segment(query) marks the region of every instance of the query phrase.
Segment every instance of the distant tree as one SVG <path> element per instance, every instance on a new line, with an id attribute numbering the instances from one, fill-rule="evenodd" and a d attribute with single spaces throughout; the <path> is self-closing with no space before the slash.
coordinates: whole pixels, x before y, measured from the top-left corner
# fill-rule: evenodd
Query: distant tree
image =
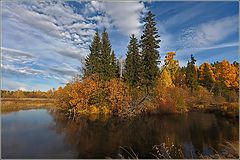
<path id="1" fill-rule="evenodd" d="M 232 89 L 236 91 L 238 91 L 239 85 L 239 70 L 238 66 L 236 62 L 232 64 L 228 61 L 225 59 L 221 62 L 215 62 L 213 65 L 214 69 L 214 73 L 216 77 L 215 92 L 215 94 L 222 95 L 223 92 L 227 92 L 227 90 L 231 90 Z"/>
<path id="2" fill-rule="evenodd" d="M 135 87 L 139 86 L 141 82 L 140 83 L 141 69 L 142 69 L 141 64 L 141 58 L 139 52 L 139 47 L 137 39 L 133 33 L 130 38 L 130 43 L 129 41 L 128 49 L 126 57 L 126 61 L 125 68 L 124 78 L 129 85 L 133 87 Z"/>
<path id="3" fill-rule="evenodd" d="M 143 34 L 141 37 L 140 44 L 142 51 L 141 50 L 142 62 L 142 82 L 147 89 L 148 91 L 149 87 L 153 87 L 155 84 L 159 69 L 158 67 L 158 63 L 157 61 L 160 57 L 159 53 L 157 49 L 160 47 L 159 44 L 161 40 L 159 38 L 158 32 L 156 27 L 156 23 L 154 18 L 154 14 L 150 11 L 149 11 L 145 19 L 144 18 L 145 23 L 144 27 Z"/>
<path id="4" fill-rule="evenodd" d="M 171 77 L 171 75 L 169 71 L 170 70 L 164 69 L 161 73 L 159 78 L 158 81 L 158 85 L 165 88 L 169 87 L 173 87 L 174 86 L 173 81 Z"/>
<path id="5" fill-rule="evenodd" d="M 196 61 L 194 57 L 193 56 L 192 54 L 191 57 L 191 61 L 188 61 L 186 71 L 186 82 L 187 86 L 191 89 L 191 92 L 197 88 L 198 84 L 198 76 L 197 69 L 195 65 Z"/>
<path id="6" fill-rule="evenodd" d="M 181 87 L 185 85 L 186 85 L 186 67 L 183 67 L 179 68 L 175 74 L 175 78 L 174 78 L 173 82 L 175 86 L 180 86 Z"/>
<path id="7" fill-rule="evenodd" d="M 14 92 L 12 96 L 14 97 L 12 98 L 25 98 L 24 92 L 22 90 L 18 90 Z"/>
<path id="8" fill-rule="evenodd" d="M 90 47 L 89 46 L 90 52 L 90 53 L 85 60 L 85 71 L 84 75 L 87 76 L 88 76 L 94 73 L 98 73 L 100 72 L 100 68 L 101 62 L 100 63 L 101 53 L 101 42 L 98 31 L 96 31 L 96 32 Z"/>
<path id="9" fill-rule="evenodd" d="M 168 52 L 166 56 L 165 57 L 165 61 L 164 59 L 165 63 L 166 69 L 169 73 L 171 77 L 172 81 L 174 81 L 176 77 L 176 74 L 177 72 L 180 68 L 178 60 L 175 60 L 174 58 L 176 54 L 176 52 Z"/>

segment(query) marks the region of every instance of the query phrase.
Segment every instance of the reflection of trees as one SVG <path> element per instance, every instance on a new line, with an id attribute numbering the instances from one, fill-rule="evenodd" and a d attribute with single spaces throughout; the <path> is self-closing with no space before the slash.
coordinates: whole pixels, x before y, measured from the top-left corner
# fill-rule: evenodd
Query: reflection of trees
<path id="1" fill-rule="evenodd" d="M 231 124 L 227 124 L 227 123 L 226 119 L 219 117 L 218 118 L 214 115 L 213 114 L 199 113 L 194 113 L 193 115 L 192 113 L 188 120 L 190 123 L 190 129 L 191 141 L 196 150 L 197 151 L 203 154 L 204 153 L 208 154 L 212 153 L 212 149 L 210 148 L 214 148 L 216 151 L 220 150 L 220 144 L 224 144 L 226 140 L 237 140 L 238 138 L 238 132 L 236 135 L 236 132 L 232 132 L 232 130 L 238 130 L 238 125 Z"/>
<path id="2" fill-rule="evenodd" d="M 192 144 L 197 150 L 202 151 L 203 146 L 214 146 L 226 136 L 223 132 L 229 132 L 220 130 L 225 127 L 226 124 L 220 124 L 220 128 L 216 127 L 218 123 L 215 117 L 216 116 L 203 114 L 198 116 L 190 114 L 188 115 L 181 115 L 161 116 L 163 117 L 155 116 L 138 118 L 130 120 L 123 121 L 111 118 L 107 120 L 91 118 L 93 119 L 84 118 L 80 118 L 74 121 L 68 119 L 61 113 L 54 112 L 51 113 L 56 124 L 55 129 L 59 132 L 65 135 L 65 139 L 78 153 L 78 158 L 105 158 L 107 157 L 118 158 L 118 152 L 124 154 L 122 150 L 119 147 L 127 146 L 132 148 L 139 158 L 147 158 L 151 157 L 150 152 L 152 152 L 152 148 L 155 144 L 168 143 L 174 143 L 175 145 Z M 237 131 L 231 131 L 229 138 L 234 137 L 238 137 L 238 133 L 234 133 Z M 232 130 L 237 130 L 237 127 L 233 127 Z"/>

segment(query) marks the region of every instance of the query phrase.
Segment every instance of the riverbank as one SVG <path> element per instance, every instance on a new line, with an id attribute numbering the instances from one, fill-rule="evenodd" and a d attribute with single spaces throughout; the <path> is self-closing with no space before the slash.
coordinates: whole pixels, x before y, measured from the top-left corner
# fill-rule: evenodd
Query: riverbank
<path id="1" fill-rule="evenodd" d="M 195 105 L 189 109 L 191 110 L 189 111 L 195 111 L 199 112 L 200 111 L 210 113 L 214 113 L 214 114 L 229 118 L 239 118 L 239 104 L 235 102 L 235 103 L 226 102 L 224 103 L 213 103 L 207 106 L 203 105 Z"/>
<path id="2" fill-rule="evenodd" d="M 15 111 L 19 110 L 23 110 L 39 108 L 50 108 L 54 107 L 54 99 L 42 98 L 1 98 L 1 112 L 3 113 Z"/>
<path id="3" fill-rule="evenodd" d="M 1 98 L 1 111 L 2 113 L 15 111 L 19 110 L 23 110 L 41 108 L 51 108 L 55 107 L 54 103 L 56 99 L 42 98 Z M 227 103 L 213 103 L 207 106 L 205 105 L 194 105 L 193 103 L 192 107 L 188 107 L 188 111 L 213 113 L 224 117 L 231 118 L 239 118 L 239 107 L 238 103 L 229 103 L 225 102 Z M 108 110 L 105 106 L 102 112 L 102 110 L 97 110 L 97 108 L 95 107 L 89 107 L 91 108 L 85 110 L 80 113 L 80 115 L 84 116 L 88 115 L 89 116 L 93 114 L 93 115 L 100 114 L 104 113 L 104 115 L 110 113 L 109 108 Z M 156 114 L 160 115 L 169 114 L 173 114 L 175 113 L 167 112 L 160 111 L 156 113 L 146 113 L 149 114 Z"/>

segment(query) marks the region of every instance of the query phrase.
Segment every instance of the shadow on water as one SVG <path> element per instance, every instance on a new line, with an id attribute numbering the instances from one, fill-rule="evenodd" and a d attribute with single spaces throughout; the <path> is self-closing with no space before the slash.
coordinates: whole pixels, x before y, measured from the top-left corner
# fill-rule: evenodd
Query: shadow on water
<path id="1" fill-rule="evenodd" d="M 56 125 L 55 129 L 60 133 L 64 132 L 66 135 L 65 140 L 73 146 L 74 146 L 78 153 L 77 158 L 104 158 L 108 157 L 115 158 L 121 158 L 122 154 L 125 158 L 132 149 L 138 158 L 156 158 L 151 155 L 153 146 L 157 144 L 168 143 L 172 145 L 180 146 L 185 158 L 198 158 L 200 152 L 202 155 L 210 155 L 214 153 L 214 150 L 219 151 L 221 150 L 220 144 L 224 144 L 225 140 L 233 142 L 238 142 L 238 122 L 234 123 L 220 117 L 216 117 L 214 114 L 200 113 L 193 113 L 181 115 L 155 116 L 149 116 L 128 120 L 123 122 L 115 118 L 106 119 L 88 118 L 80 118 L 73 121 L 65 118 L 65 116 L 58 113 L 52 113 Z M 173 153 L 172 158 L 180 158 L 178 154 Z M 124 150 L 122 147 L 128 148 L 128 151 Z"/>
<path id="2" fill-rule="evenodd" d="M 221 117 L 217 117 L 213 114 L 201 113 L 192 113 L 180 115 L 154 116 L 147 116 L 124 121 L 120 121 L 119 119 L 93 116 L 89 118 L 79 118 L 75 120 L 68 119 L 63 113 L 55 112 L 50 112 L 44 109 L 38 110 L 30 110 L 17 112 L 5 115 L 1 115 L 2 121 L 2 158 L 105 158 L 109 157 L 114 158 L 129 157 L 128 151 L 132 149 L 138 158 L 156 158 L 151 154 L 153 151 L 153 146 L 164 143 L 166 146 L 173 145 L 180 146 L 185 158 L 198 158 L 198 153 L 205 155 L 209 155 L 213 153 L 213 149 L 219 152 L 221 148 L 220 144 L 224 143 L 225 140 L 231 142 L 238 142 L 239 133 L 238 130 L 239 129 L 237 120 L 233 123 Z M 172 158 L 181 158 L 178 154 L 170 153 Z M 123 148 L 129 149 L 127 151 Z"/>

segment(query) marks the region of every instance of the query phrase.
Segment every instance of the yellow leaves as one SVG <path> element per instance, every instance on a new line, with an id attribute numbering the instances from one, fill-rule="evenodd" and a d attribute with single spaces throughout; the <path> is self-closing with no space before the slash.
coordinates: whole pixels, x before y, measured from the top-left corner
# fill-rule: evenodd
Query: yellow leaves
<path id="1" fill-rule="evenodd" d="M 111 109 L 110 111 L 109 107 L 105 106 L 103 106 L 101 111 L 104 115 L 108 115 L 111 114 Z"/>
<path id="2" fill-rule="evenodd" d="M 173 80 L 175 79 L 175 75 L 177 71 L 178 71 L 180 67 L 179 68 L 179 64 L 178 60 L 175 60 L 174 57 L 176 54 L 176 52 L 168 52 L 166 56 L 165 55 L 165 59 L 164 62 L 165 60 L 166 69 L 169 73 L 171 77 L 172 81 Z"/>
<path id="3" fill-rule="evenodd" d="M 99 112 L 99 108 L 93 105 L 88 108 L 88 109 L 91 114 L 99 114 L 100 110 Z"/>
<path id="4" fill-rule="evenodd" d="M 77 109 L 78 114 L 89 114 L 87 113 L 95 114 L 99 114 L 100 112 L 104 114 L 110 114 L 112 110 L 116 110 L 121 111 L 124 107 L 128 107 L 131 99 L 128 89 L 123 81 L 119 79 L 112 79 L 105 82 L 101 81 L 98 77 L 93 75 L 84 79 L 81 81 L 75 81 L 68 84 L 63 88 L 59 88 L 58 93 L 58 100 L 64 107 Z"/>
<path id="5" fill-rule="evenodd" d="M 213 71 L 214 68 L 208 63 L 206 62 L 202 64 L 199 68 L 199 74 L 200 72 L 199 79 L 201 80 L 205 80 L 203 79 L 207 76 L 210 77 L 212 81 L 215 81 L 215 77 L 216 77 Z"/>
<path id="6" fill-rule="evenodd" d="M 176 52 L 168 52 L 166 56 L 165 57 L 165 61 L 171 61 L 174 57 L 176 54 Z"/>
<path id="7" fill-rule="evenodd" d="M 229 64 L 231 63 L 225 59 L 223 61 L 216 65 L 215 70 L 216 79 L 220 82 L 223 81 L 224 84 L 229 88 L 231 88 L 238 89 L 239 85 L 239 71 L 238 67 L 233 64 Z"/>
<path id="8" fill-rule="evenodd" d="M 117 79 L 111 79 L 108 83 L 107 81 L 107 86 L 109 93 L 109 99 L 111 103 L 113 109 L 123 110 L 123 107 L 128 107 L 130 102 L 131 98 L 129 94 L 129 90 L 126 86 L 121 80 Z"/>
<path id="9" fill-rule="evenodd" d="M 160 88 L 165 87 L 174 87 L 174 84 L 173 84 L 171 76 L 169 72 L 165 69 L 164 69 L 158 80 L 158 88 L 162 89 Z"/>

